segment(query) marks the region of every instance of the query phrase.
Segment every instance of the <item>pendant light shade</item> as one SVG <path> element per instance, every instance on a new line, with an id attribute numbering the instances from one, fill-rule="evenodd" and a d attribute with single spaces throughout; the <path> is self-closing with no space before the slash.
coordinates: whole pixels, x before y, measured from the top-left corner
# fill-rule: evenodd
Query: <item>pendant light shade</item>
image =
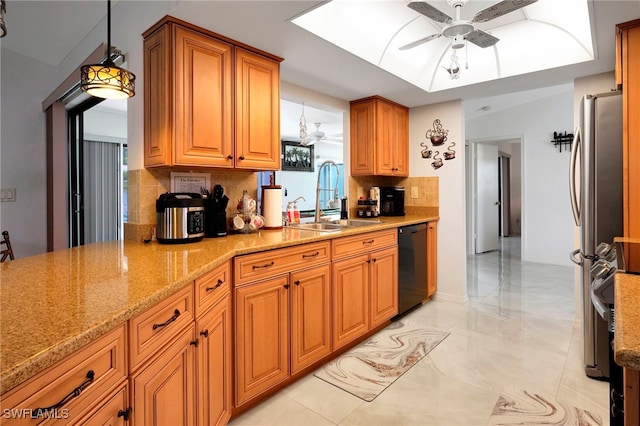
<path id="1" fill-rule="evenodd" d="M 81 67 L 81 89 L 85 92 L 92 96 L 110 99 L 124 99 L 135 95 L 135 75 L 127 70 L 116 66 L 113 62 L 111 58 L 111 1 L 107 0 L 107 46 L 106 59 L 103 63 L 90 65 L 85 65 Z"/>
<path id="2" fill-rule="evenodd" d="M 128 71 L 118 67 L 108 59 L 104 64 L 86 65 L 81 68 L 81 84 L 82 90 L 93 96 L 102 98 L 113 99 L 124 99 L 135 95 L 135 88 L 134 83 L 135 79 L 135 75 Z"/>
<path id="3" fill-rule="evenodd" d="M 5 0 L 1 0 L 0 5 L 0 38 L 5 36 L 7 32 L 5 23 L 6 5 Z"/>

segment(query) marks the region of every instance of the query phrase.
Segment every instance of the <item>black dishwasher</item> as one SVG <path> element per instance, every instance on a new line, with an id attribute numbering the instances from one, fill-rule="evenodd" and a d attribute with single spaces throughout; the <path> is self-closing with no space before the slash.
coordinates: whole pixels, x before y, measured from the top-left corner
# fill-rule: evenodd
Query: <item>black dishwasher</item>
<path id="1" fill-rule="evenodd" d="M 401 227 L 398 228 L 398 249 L 399 253 L 398 276 L 398 316 L 402 315 L 417 305 L 421 304 L 427 297 L 427 226 L 425 222 L 421 224 Z"/>

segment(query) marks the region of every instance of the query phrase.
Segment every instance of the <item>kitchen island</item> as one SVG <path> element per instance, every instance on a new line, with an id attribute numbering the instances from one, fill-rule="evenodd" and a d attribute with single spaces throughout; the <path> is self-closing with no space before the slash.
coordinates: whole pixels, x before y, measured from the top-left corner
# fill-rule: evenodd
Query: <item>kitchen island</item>
<path id="1" fill-rule="evenodd" d="M 438 220 L 436 213 L 398 217 L 381 217 L 382 222 L 363 227 L 347 228 L 338 232 L 319 232 L 288 228 L 209 239 L 200 242 L 178 245 L 164 245 L 153 242 L 148 244 L 126 241 L 95 243 L 84 246 L 61 250 L 3 263 L 0 270 L 1 295 L 0 299 L 1 319 L 1 389 L 2 393 L 26 381 L 40 372 L 114 329 L 192 283 L 197 278 L 236 256 L 332 239 L 341 236 L 354 235 L 419 223 Z"/>

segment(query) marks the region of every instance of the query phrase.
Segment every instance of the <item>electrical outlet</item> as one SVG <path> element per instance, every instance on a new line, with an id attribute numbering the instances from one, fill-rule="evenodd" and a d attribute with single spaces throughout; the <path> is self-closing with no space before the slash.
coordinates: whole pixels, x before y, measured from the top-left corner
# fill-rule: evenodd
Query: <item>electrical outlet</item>
<path id="1" fill-rule="evenodd" d="M 357 189 L 357 197 L 358 199 L 362 197 L 364 197 L 364 191 L 362 187 L 358 186 Z"/>
<path id="2" fill-rule="evenodd" d="M 0 189 L 0 201 L 3 202 L 15 202 L 16 200 L 16 189 L 14 188 L 4 188 Z"/>
<path id="3" fill-rule="evenodd" d="M 411 186 L 410 191 L 410 196 L 412 199 L 416 199 L 419 198 L 419 194 L 418 187 L 414 186 Z"/>

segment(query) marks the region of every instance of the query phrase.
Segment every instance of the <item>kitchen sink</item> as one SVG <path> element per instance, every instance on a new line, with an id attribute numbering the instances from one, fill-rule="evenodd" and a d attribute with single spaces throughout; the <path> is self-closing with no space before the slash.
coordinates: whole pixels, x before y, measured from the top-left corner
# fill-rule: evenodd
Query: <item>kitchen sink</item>
<path id="1" fill-rule="evenodd" d="M 358 220 L 342 219 L 326 222 L 312 222 L 293 224 L 286 225 L 290 227 L 306 230 L 325 232 L 335 232 L 346 229 L 355 227 L 368 226 L 383 223 L 378 220 Z"/>
<path id="2" fill-rule="evenodd" d="M 382 221 L 378 220 L 367 220 L 347 219 L 342 219 L 338 220 L 334 220 L 329 223 L 336 224 L 340 224 L 341 226 L 350 227 L 370 226 L 373 225 L 383 223 Z"/>

